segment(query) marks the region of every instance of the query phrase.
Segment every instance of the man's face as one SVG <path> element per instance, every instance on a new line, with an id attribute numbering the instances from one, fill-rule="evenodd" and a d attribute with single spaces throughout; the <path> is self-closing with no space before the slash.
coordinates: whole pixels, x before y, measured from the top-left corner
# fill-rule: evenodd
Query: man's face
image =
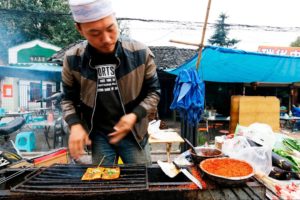
<path id="1" fill-rule="evenodd" d="M 93 22 L 83 23 L 75 25 L 77 29 L 82 36 L 87 39 L 90 44 L 101 53 L 113 53 L 115 48 L 116 43 L 118 38 L 118 27 L 116 19 L 114 15 L 110 15 L 110 16 L 104 18 L 100 20 Z"/>

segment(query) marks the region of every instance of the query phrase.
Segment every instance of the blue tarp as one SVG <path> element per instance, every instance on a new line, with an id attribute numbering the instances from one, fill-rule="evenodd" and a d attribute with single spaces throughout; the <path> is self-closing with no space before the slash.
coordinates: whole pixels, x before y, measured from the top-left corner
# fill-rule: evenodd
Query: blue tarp
<path id="1" fill-rule="evenodd" d="M 30 64 L 22 66 L 16 66 L 18 65 L 12 66 L 0 66 L 0 77 L 13 77 L 20 78 L 28 80 L 40 80 L 47 81 L 60 82 L 61 80 L 61 74 L 62 68 L 63 67 L 52 64 L 42 63 L 38 63 L 34 64 Z"/>
<path id="2" fill-rule="evenodd" d="M 221 82 L 232 82 L 249 83 L 254 82 L 277 83 L 287 83 L 300 82 L 300 57 L 273 55 L 266 54 L 226 48 L 210 46 L 207 46 L 203 49 L 201 62 L 198 71 L 199 75 L 203 78 L 204 81 Z M 165 70 L 169 73 L 177 75 L 184 69 L 196 67 L 198 53 L 188 61 L 177 68 L 172 70 Z"/>

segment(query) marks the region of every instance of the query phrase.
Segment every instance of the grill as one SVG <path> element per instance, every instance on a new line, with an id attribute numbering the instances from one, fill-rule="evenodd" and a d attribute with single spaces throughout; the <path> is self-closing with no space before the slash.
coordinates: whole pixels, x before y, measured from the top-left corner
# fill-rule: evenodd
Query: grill
<path id="1" fill-rule="evenodd" d="M 95 194 L 112 193 L 116 194 L 117 193 L 139 191 L 148 190 L 147 172 L 147 168 L 144 166 L 124 166 L 120 167 L 121 171 L 119 178 L 114 180 L 81 181 L 81 177 L 85 172 L 88 167 L 92 167 L 94 166 L 80 165 L 55 165 L 44 169 L 40 169 L 31 173 L 26 176 L 24 181 L 20 183 L 11 189 L 11 191 L 16 192 L 26 193 L 43 194 L 61 194 L 65 195 L 72 194 Z"/>
<path id="2" fill-rule="evenodd" d="M 195 167 L 190 167 L 189 169 L 193 175 L 199 179 L 203 178 L 207 186 L 205 190 L 200 190 L 188 179 L 181 173 L 174 178 L 170 178 L 164 174 L 157 164 L 148 167 L 142 166 L 130 165 L 120 166 L 121 174 L 119 179 L 107 181 L 103 180 L 91 181 L 81 181 L 81 177 L 87 168 L 94 166 L 84 165 L 54 165 L 47 168 L 39 169 L 22 169 L 6 170 L 0 174 L 5 181 L 0 182 L 0 199 L 15 200 L 33 200 L 37 199 L 50 200 L 54 199 L 59 200 L 71 200 L 75 199 L 88 200 L 103 200 L 107 199 L 114 200 L 161 200 L 182 200 L 186 199 L 190 200 L 207 199 L 252 199 L 256 200 L 265 199 L 266 187 L 254 179 L 249 180 L 247 183 L 235 186 L 228 186 L 220 185 L 209 179 L 205 175 L 201 178 L 201 172 Z"/>
<path id="3" fill-rule="evenodd" d="M 253 178 L 252 178 L 246 183 L 244 183 L 237 186 L 234 185 L 230 186 L 229 185 L 225 186 L 211 181 L 209 185 L 212 187 L 207 189 L 207 196 L 211 199 L 219 199 L 230 200 L 234 199 L 241 200 L 246 199 L 257 200 L 261 200 L 266 199 L 265 196 L 265 188 Z M 259 185 L 261 186 L 263 187 L 259 187 Z"/>

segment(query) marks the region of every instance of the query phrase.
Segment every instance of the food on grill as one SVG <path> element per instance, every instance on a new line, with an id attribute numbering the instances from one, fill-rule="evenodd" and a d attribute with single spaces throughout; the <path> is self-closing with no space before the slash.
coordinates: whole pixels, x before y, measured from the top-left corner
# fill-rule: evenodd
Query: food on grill
<path id="1" fill-rule="evenodd" d="M 103 174 L 103 168 L 101 167 L 98 167 L 94 168 L 87 168 L 86 172 L 84 174 L 81 179 L 82 180 L 94 180 L 101 179 L 101 175 Z"/>
<path id="2" fill-rule="evenodd" d="M 118 167 L 115 167 L 111 168 L 104 168 L 103 173 L 101 178 L 106 180 L 110 180 L 119 178 L 120 174 L 120 168 Z"/>
<path id="3" fill-rule="evenodd" d="M 95 168 L 87 168 L 86 172 L 84 174 L 81 179 L 82 180 L 97 180 L 101 179 L 106 180 L 111 180 L 119 178 L 120 174 L 120 168 L 118 167 L 110 167 L 112 168 L 104 167 L 97 167 Z"/>
<path id="4" fill-rule="evenodd" d="M 205 171 L 205 172 L 216 176 L 227 177 L 244 177 L 249 175 L 253 173 L 253 167 L 249 164 L 246 162 L 240 160 L 229 158 L 214 158 L 212 159 L 208 159 L 203 161 L 200 165 L 201 169 Z"/>

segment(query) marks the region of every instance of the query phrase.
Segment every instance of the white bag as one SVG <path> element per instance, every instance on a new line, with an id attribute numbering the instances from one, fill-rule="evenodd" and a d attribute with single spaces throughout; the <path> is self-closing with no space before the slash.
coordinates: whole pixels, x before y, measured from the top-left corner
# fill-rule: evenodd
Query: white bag
<path id="1" fill-rule="evenodd" d="M 270 147 L 272 149 L 276 141 L 276 136 L 274 132 L 272 130 L 271 126 L 267 125 L 269 124 L 259 123 L 254 123 L 249 126 L 248 125 L 248 130 L 245 135 L 248 138 L 261 145 L 266 146 L 266 145 Z"/>
<path id="2" fill-rule="evenodd" d="M 270 172 L 272 168 L 272 149 L 267 146 L 256 147 L 252 147 L 244 136 L 238 136 L 231 139 L 229 139 L 225 140 L 223 145 L 222 148 L 222 152 L 232 158 L 243 160 L 251 164 L 255 171 L 260 171 L 265 174 L 268 175 Z"/>

